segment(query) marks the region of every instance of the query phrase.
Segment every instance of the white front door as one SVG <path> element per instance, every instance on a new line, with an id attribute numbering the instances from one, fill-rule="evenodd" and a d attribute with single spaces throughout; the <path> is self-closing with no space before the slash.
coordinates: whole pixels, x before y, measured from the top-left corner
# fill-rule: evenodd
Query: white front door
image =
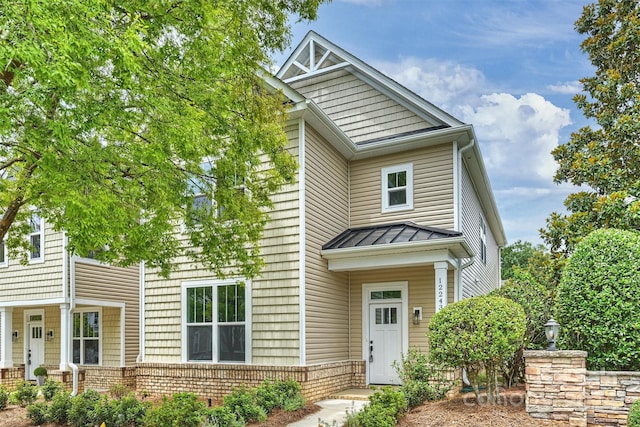
<path id="1" fill-rule="evenodd" d="M 402 352 L 402 303 L 398 302 L 378 302 L 369 304 L 369 344 L 368 348 L 369 382 L 372 384 L 399 384 L 400 380 L 396 371 L 393 365 L 395 361 L 401 362 Z"/>
<path id="2" fill-rule="evenodd" d="M 26 341 L 27 349 L 27 356 L 28 370 L 27 379 L 31 380 L 35 380 L 36 378 L 33 371 L 38 367 L 44 363 L 44 335 L 42 322 L 29 322 L 28 327 L 28 336 Z"/>

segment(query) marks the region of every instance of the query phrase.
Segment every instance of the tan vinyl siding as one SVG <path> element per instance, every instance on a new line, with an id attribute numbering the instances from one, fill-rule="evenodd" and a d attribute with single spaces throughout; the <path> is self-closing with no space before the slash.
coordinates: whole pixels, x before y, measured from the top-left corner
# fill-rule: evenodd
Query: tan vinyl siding
<path id="1" fill-rule="evenodd" d="M 102 353 L 101 366 L 120 366 L 121 341 L 120 336 L 121 325 L 120 318 L 120 309 L 113 307 L 104 307 L 102 310 L 102 330 L 101 345 Z"/>
<path id="2" fill-rule="evenodd" d="M 363 305 L 362 296 L 362 285 L 389 282 L 409 282 L 409 292 L 408 307 L 404 307 L 409 313 L 409 340 L 409 348 L 417 348 L 425 352 L 428 348 L 426 334 L 431 317 L 435 314 L 435 270 L 432 264 L 423 266 L 399 269 L 390 269 L 356 272 L 352 272 L 350 277 L 351 287 L 351 359 L 362 359 L 363 334 L 362 315 Z M 452 303 L 454 299 L 453 291 L 454 287 L 454 272 L 451 267 L 448 271 L 448 302 Z M 412 320 L 412 313 L 413 307 L 422 307 L 423 313 L 423 318 L 420 325 L 413 325 Z"/>
<path id="3" fill-rule="evenodd" d="M 44 333 L 46 338 L 48 331 L 53 330 L 54 338 L 50 340 L 45 340 L 45 365 L 53 365 L 58 366 L 60 363 L 60 339 L 61 335 L 60 324 L 60 308 L 57 304 L 56 306 L 48 306 L 44 307 L 45 312 L 44 315 Z M 14 328 L 15 326 L 15 318 L 14 316 Z"/>
<path id="4" fill-rule="evenodd" d="M 453 202 L 453 152 L 449 143 L 436 146 L 370 159 L 359 160 L 351 163 L 351 227 L 406 221 L 412 221 L 419 224 L 447 229 L 454 229 Z M 382 213 L 381 168 L 413 162 L 413 209 L 389 213 Z"/>
<path id="5" fill-rule="evenodd" d="M 116 267 L 105 265 L 89 260 L 78 259 L 75 263 L 75 278 L 76 298 L 115 302 L 125 304 L 125 364 L 130 365 L 135 363 L 139 350 L 139 267 L 135 266 L 127 268 Z M 120 334 L 120 326 L 114 333 Z M 118 352 L 121 344 L 118 340 Z M 121 362 L 118 355 L 118 364 Z"/>
<path id="6" fill-rule="evenodd" d="M 345 360 L 349 359 L 349 317 L 348 273 L 336 273 L 328 271 L 326 261 L 320 255 L 321 247 L 348 227 L 348 162 L 316 132 L 310 127 L 306 127 L 306 281 L 306 360 L 308 364 Z"/>
<path id="7" fill-rule="evenodd" d="M 252 281 L 251 305 L 252 341 L 252 358 L 249 362 L 254 364 L 287 365 L 299 364 L 300 357 L 299 348 L 299 233 L 298 180 L 296 176 L 296 183 L 285 187 L 271 199 L 274 204 L 261 241 L 261 252 L 266 264 L 259 277 Z M 153 271 L 147 271 L 145 287 L 146 324 L 145 351 L 145 362 L 177 363 L 182 361 L 181 312 L 181 288 L 184 281 L 216 279 L 210 271 L 195 265 L 185 258 L 175 260 L 177 270 L 171 274 L 170 279 L 163 279 Z M 287 127 L 286 132 L 290 142 L 290 151 L 297 159 L 298 153 L 298 125 Z"/>
<path id="8" fill-rule="evenodd" d="M 14 308 L 13 313 L 13 331 L 18 331 L 18 340 L 15 342 L 13 342 L 12 349 L 12 359 L 14 364 L 21 364 L 25 363 L 24 356 L 25 337 L 24 334 L 25 329 L 24 314 L 24 309 L 20 308 Z"/>
<path id="9" fill-rule="evenodd" d="M 427 122 L 356 76 L 345 70 L 339 70 L 316 77 L 297 81 L 290 85 L 304 96 L 311 99 L 318 104 L 331 119 L 356 143 L 364 141 L 392 136 L 400 133 L 428 128 L 437 124 Z"/>
<path id="10" fill-rule="evenodd" d="M 473 264 L 462 271 L 462 284 L 461 297 L 465 298 L 485 294 L 496 288 L 499 284 L 499 253 L 497 245 L 481 207 L 480 202 L 473 184 L 465 165 L 461 166 L 461 225 L 463 234 L 475 255 Z M 480 257 L 480 222 L 482 218 L 486 227 L 487 263 L 483 263 Z"/>
<path id="11" fill-rule="evenodd" d="M 62 285 L 63 233 L 54 231 L 45 220 L 44 245 L 44 262 L 21 265 L 19 259 L 8 257 L 8 267 L 0 268 L 0 301 L 40 300 L 52 298 L 59 298 L 63 297 Z"/>

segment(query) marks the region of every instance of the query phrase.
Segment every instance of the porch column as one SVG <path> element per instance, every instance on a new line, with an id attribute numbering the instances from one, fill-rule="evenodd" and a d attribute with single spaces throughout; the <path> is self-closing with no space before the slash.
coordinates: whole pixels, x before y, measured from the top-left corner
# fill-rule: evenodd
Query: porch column
<path id="1" fill-rule="evenodd" d="M 448 289 L 447 277 L 448 263 L 446 262 L 434 262 L 435 276 L 435 311 L 437 312 L 441 309 L 447 305 L 448 297 L 447 293 Z"/>
<path id="2" fill-rule="evenodd" d="M 13 367 L 13 343 L 12 339 L 13 335 L 12 329 L 13 329 L 13 307 L 0 307 L 0 322 L 1 328 L 0 332 L 1 336 L 0 343 L 0 368 L 9 368 Z"/>
<path id="3" fill-rule="evenodd" d="M 69 359 L 70 339 L 71 328 L 70 323 L 70 317 L 69 310 L 70 304 L 64 303 L 60 305 L 60 359 L 59 368 L 61 371 L 65 371 L 69 370 L 68 363 Z"/>

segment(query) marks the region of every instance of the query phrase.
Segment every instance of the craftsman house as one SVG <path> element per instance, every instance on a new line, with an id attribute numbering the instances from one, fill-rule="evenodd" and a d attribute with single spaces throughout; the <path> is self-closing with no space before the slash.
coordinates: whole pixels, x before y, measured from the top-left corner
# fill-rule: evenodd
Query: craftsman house
<path id="1" fill-rule="evenodd" d="M 119 383 L 134 386 L 132 374 L 139 351 L 139 333 L 140 267 L 120 268 L 102 264 L 93 259 L 70 256 L 67 250 L 65 233 L 54 231 L 48 223 L 34 211 L 30 218 L 31 232 L 29 238 L 32 247 L 28 254 L 28 264 L 24 265 L 8 256 L 4 244 L 0 249 L 0 384 L 11 385 L 20 380 L 35 380 L 34 369 L 41 365 L 47 368 L 49 377 L 75 386 L 105 390 L 112 384 Z M 81 380 L 72 382 L 74 375 L 78 380 L 78 372 Z"/>
<path id="2" fill-rule="evenodd" d="M 448 303 L 487 292 L 499 286 L 500 268 L 499 251 L 507 242 L 472 125 L 461 122 L 314 32 L 308 34 L 269 83 L 289 97 L 291 108 L 286 132 L 299 165 L 297 180 L 272 198 L 275 204 L 260 247 L 267 264 L 258 278 L 221 278 L 184 260 L 176 260 L 179 269 L 167 280 L 148 268 L 144 277 L 144 322 L 141 326 L 141 356 L 136 375 L 137 388 L 156 392 L 193 391 L 204 397 L 218 398 L 236 385 L 252 385 L 266 378 L 296 379 L 309 399 L 319 398 L 344 388 L 399 382 L 392 364 L 412 347 L 427 349 L 425 334 L 430 317 Z M 14 309 L 14 328 L 21 334 L 13 351 L 13 361 L 25 360 L 24 334 L 32 328 L 23 296 L 18 310 Z M 37 296 L 39 305 L 48 298 L 57 304 L 45 312 L 47 323 L 64 315 L 62 281 L 58 276 L 55 296 Z M 105 296 L 92 301 L 82 300 L 83 305 L 111 310 L 122 319 L 124 308 L 107 306 Z"/>

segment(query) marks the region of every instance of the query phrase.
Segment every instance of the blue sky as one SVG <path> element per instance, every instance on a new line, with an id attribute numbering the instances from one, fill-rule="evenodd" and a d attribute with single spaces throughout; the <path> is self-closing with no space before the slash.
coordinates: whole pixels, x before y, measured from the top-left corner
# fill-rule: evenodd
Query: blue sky
<path id="1" fill-rule="evenodd" d="M 573 30 L 575 24 L 588 0 L 334 0 L 319 8 L 319 18 L 311 23 L 298 23 L 293 26 L 292 49 L 310 29 L 315 31 L 461 120 L 474 126 L 509 243 L 519 240 L 541 243 L 538 231 L 552 211 L 563 211 L 563 199 L 576 188 L 552 183 L 556 165 L 549 151 L 568 140 L 571 133 L 587 123 L 571 99 L 581 89 L 578 80 L 594 73 L 591 64 L 579 46 L 584 37 Z M 274 58 L 278 66 L 286 59 L 287 53 Z"/>

